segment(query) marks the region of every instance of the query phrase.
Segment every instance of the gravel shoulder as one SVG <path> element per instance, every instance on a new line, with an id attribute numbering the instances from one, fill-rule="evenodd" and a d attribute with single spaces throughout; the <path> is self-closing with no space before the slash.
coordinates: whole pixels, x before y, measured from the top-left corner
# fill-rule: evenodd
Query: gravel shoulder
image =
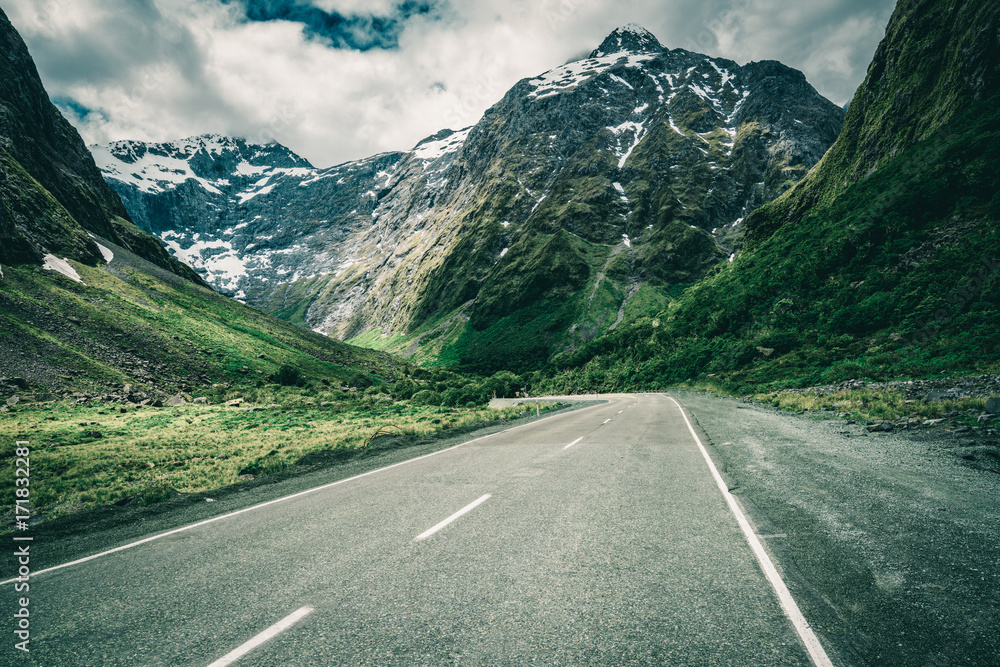
<path id="1" fill-rule="evenodd" d="M 968 436 L 941 428 L 875 433 L 827 413 L 797 415 L 750 403 L 696 393 L 674 392 L 705 434 L 714 460 L 770 549 L 803 610 L 838 665 L 996 665 L 1000 649 L 1000 512 L 1000 474 L 963 455 L 979 445 Z"/>

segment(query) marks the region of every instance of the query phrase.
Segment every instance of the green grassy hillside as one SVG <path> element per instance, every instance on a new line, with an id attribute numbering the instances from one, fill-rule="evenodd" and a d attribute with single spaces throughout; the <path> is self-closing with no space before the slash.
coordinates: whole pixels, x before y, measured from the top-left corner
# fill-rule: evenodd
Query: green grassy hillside
<path id="1" fill-rule="evenodd" d="M 29 265 L 4 268 L 4 278 L 0 282 L 0 347 L 3 351 L 0 374 L 26 378 L 37 391 L 114 393 L 126 383 L 153 396 L 206 388 L 214 384 L 254 385 L 274 380 L 283 366 L 293 367 L 303 380 L 361 387 L 394 380 L 405 372 L 407 364 L 383 354 L 354 348 L 268 316 L 162 270 L 114 244 L 104 241 L 116 256 L 108 267 L 91 267 L 69 259 L 84 285 L 59 274 Z"/>

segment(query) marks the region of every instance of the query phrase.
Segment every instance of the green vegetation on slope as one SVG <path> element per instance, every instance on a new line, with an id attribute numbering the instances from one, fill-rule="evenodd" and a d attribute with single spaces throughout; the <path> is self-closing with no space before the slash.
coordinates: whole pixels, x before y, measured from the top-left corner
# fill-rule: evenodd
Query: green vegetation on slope
<path id="1" fill-rule="evenodd" d="M 653 314 L 666 307 L 681 290 L 678 286 L 662 288 L 640 283 L 635 276 L 635 252 L 624 244 L 610 246 L 586 241 L 562 229 L 553 234 L 531 233 L 524 235 L 509 251 L 510 260 L 485 282 L 475 302 L 471 302 L 430 321 L 407 335 L 382 336 L 377 329 L 348 340 L 349 344 L 393 352 L 428 368 L 445 367 L 476 375 L 491 375 L 501 369 L 524 375 L 545 365 L 554 349 L 574 349 L 617 326 Z"/>
<path id="2" fill-rule="evenodd" d="M 1000 218 L 1000 94 L 966 108 L 939 131 L 900 152 L 877 170 L 822 204 L 801 206 L 813 182 L 844 178 L 828 168 L 755 214 L 758 226 L 773 230 L 730 265 L 718 267 L 707 279 L 687 290 L 673 309 L 624 327 L 582 349 L 555 359 L 548 370 L 552 389 L 604 389 L 660 386 L 705 374 L 714 374 L 738 387 L 762 383 L 817 384 L 858 377 L 879 378 L 993 370 L 1000 365 Z M 789 222 L 789 210 L 802 215 Z"/>
<path id="3" fill-rule="evenodd" d="M 160 395 L 215 383 L 249 385 L 267 380 L 287 364 L 305 378 L 340 385 L 364 387 L 393 380 L 407 372 L 408 364 L 380 353 L 357 349 L 270 317 L 161 270 L 114 245 L 115 259 L 111 267 L 94 268 L 69 260 L 86 284 L 77 283 L 56 273 L 29 266 L 6 267 L 0 285 L 0 344 L 6 352 L 0 372 L 26 378 L 39 388 L 57 390 L 71 388 L 108 392 L 114 386 L 127 383 Z"/>

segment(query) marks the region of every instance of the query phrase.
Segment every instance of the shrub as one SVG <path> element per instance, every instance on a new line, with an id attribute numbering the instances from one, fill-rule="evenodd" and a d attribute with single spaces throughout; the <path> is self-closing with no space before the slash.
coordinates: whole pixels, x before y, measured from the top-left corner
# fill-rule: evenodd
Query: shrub
<path id="1" fill-rule="evenodd" d="M 460 405 L 463 397 L 463 390 L 456 388 L 449 388 L 442 393 L 441 398 L 441 405 L 452 407 Z"/>
<path id="2" fill-rule="evenodd" d="M 438 392 L 426 389 L 414 393 L 410 400 L 413 405 L 417 405 L 438 406 L 442 404 L 442 396 Z"/>
<path id="3" fill-rule="evenodd" d="M 521 378 L 517 375 L 509 371 L 498 371 L 483 383 L 483 387 L 488 396 L 494 392 L 498 398 L 509 397 L 513 397 L 515 392 L 519 391 L 522 385 Z"/>
<path id="4" fill-rule="evenodd" d="M 298 369 L 286 364 L 281 366 L 274 377 L 275 381 L 282 386 L 300 386 L 305 382 Z"/>
<path id="5" fill-rule="evenodd" d="M 406 400 L 411 398 L 418 390 L 418 385 L 410 379 L 405 378 L 396 382 L 392 387 L 392 393 L 398 400 Z"/>

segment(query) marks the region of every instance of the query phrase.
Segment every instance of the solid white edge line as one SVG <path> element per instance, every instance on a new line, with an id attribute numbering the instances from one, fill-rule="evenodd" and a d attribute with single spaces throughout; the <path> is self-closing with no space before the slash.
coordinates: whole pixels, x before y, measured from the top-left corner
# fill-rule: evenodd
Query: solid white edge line
<path id="1" fill-rule="evenodd" d="M 667 396 L 678 408 L 692 436 L 696 442 L 717 484 L 766 576 L 778 596 L 780 606 L 795 628 L 816 667 L 833 667 L 833 664 L 799 608 L 737 502 L 715 466 L 702 442 L 696 433 L 682 406 L 673 397 Z"/>
<path id="2" fill-rule="evenodd" d="M 299 620 L 314 610 L 310 607 L 303 607 L 265 630 L 229 653 L 212 663 L 207 667 L 224 667 L 231 664 L 244 655 L 290 627 Z"/>
<path id="3" fill-rule="evenodd" d="M 171 530 L 89 556 L 31 573 L 31 577 L 79 564 L 179 533 L 291 499 L 323 490 L 342 484 L 457 449 L 481 440 L 535 425 L 543 421 L 573 414 L 578 411 L 553 415 L 525 424 L 482 436 L 444 449 L 363 473 L 347 478 L 278 498 L 222 515 Z M 17 581 L 17 576 L 0 582 L 0 586 Z M 601 406 L 596 405 L 583 408 L 579 410 L 593 409 Z"/>
<path id="4" fill-rule="evenodd" d="M 490 498 L 491 494 L 484 495 L 450 516 L 414 538 L 414 541 L 421 541 L 439 531 L 462 516 L 466 514 Z"/>
<path id="5" fill-rule="evenodd" d="M 566 450 L 572 447 L 584 439 L 582 435 L 581 437 L 575 440 L 564 447 L 563 450 Z"/>

